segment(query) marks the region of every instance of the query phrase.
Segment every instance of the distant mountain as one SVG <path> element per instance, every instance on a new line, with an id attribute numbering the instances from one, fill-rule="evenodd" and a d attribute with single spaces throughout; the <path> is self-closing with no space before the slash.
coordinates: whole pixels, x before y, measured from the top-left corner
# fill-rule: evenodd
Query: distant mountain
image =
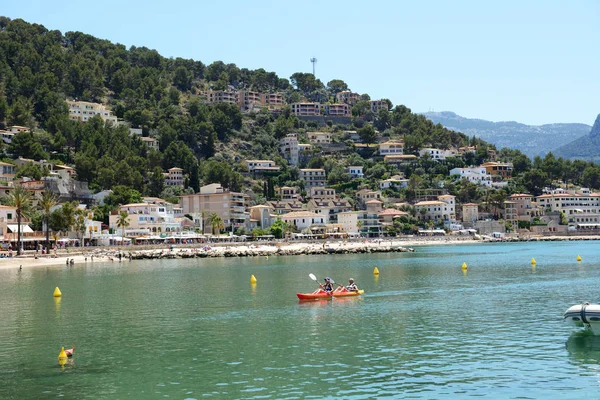
<path id="1" fill-rule="evenodd" d="M 493 122 L 485 120 L 465 118 L 458 115 L 453 112 L 444 111 L 442 112 L 427 112 L 422 114 L 435 123 L 439 123 L 446 128 L 461 132 L 471 136 L 475 136 L 495 145 L 499 148 L 507 147 L 519 150 L 531 157 L 538 155 L 542 156 L 549 152 L 580 138 L 588 134 L 590 129 L 589 125 L 577 123 L 562 123 L 533 126 L 512 121 L 502 122 Z"/>
<path id="2" fill-rule="evenodd" d="M 599 114 L 589 134 L 562 146 L 554 151 L 552 152 L 557 156 L 572 159 L 581 159 L 598 163 L 600 162 L 600 114 Z"/>

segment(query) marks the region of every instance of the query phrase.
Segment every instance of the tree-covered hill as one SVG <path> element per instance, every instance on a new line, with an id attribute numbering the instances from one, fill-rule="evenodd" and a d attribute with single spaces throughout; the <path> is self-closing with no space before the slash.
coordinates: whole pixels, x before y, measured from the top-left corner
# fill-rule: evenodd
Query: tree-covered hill
<path id="1" fill-rule="evenodd" d="M 562 157 L 570 159 L 579 159 L 597 162 L 600 162 L 600 113 L 595 122 L 588 135 L 584 136 L 558 148 L 555 153 Z"/>
<path id="2" fill-rule="evenodd" d="M 462 132 L 470 136 L 476 136 L 500 148 L 506 147 L 520 150 L 530 157 L 543 156 L 572 141 L 587 135 L 590 129 L 589 125 L 576 123 L 559 123 L 536 126 L 528 125 L 512 121 L 495 122 L 479 119 L 466 118 L 449 111 L 441 112 L 427 112 L 423 114 L 435 123 L 440 123 L 446 128 Z"/>
<path id="3" fill-rule="evenodd" d="M 254 202 L 264 201 L 274 186 L 303 186 L 297 168 L 325 168 L 327 184 L 336 187 L 342 195 L 351 198 L 359 186 L 378 189 L 378 182 L 401 172 L 411 183 L 406 190 L 389 192 L 390 197 L 412 200 L 417 189 L 444 188 L 464 202 L 476 200 L 481 194 L 473 184 L 456 183 L 448 175 L 450 169 L 478 164 L 487 160 L 495 146 L 436 124 L 403 105 L 393 106 L 389 100 L 382 99 L 386 106 L 373 112 L 368 93 L 360 95 L 346 126 L 327 121 L 327 126 L 318 126 L 316 122 L 296 117 L 288 106 L 276 113 L 264 109 L 243 114 L 237 105 L 224 103 L 207 104 L 203 92 L 210 90 L 251 90 L 263 93 L 282 93 L 287 104 L 302 101 L 334 103 L 336 94 L 350 89 L 342 79 L 334 79 L 325 84 L 309 73 L 295 73 L 287 79 L 261 69 L 251 70 L 218 61 L 206 66 L 201 61 L 163 57 L 155 50 L 133 46 L 129 48 L 79 32 L 49 31 L 41 25 L 0 17 L 0 129 L 10 125 L 27 125 L 33 131 L 15 134 L 11 145 L 2 150 L 13 158 L 52 159 L 74 165 L 79 180 L 87 181 L 93 190 L 116 188 L 120 194 L 133 190 L 145 195 L 176 198 L 177 192 L 165 190 L 163 172 L 172 167 L 183 168 L 185 176 L 185 192 L 197 192 L 200 185 L 219 182 L 227 189 L 249 192 Z M 508 190 L 537 192 L 556 179 L 600 188 L 600 171 L 596 165 L 583 162 L 568 163 L 551 155 L 532 161 L 519 151 L 506 148 L 498 152 L 499 160 L 514 163 L 514 182 Z M 403 139 L 405 153 L 417 155 L 424 146 L 442 149 L 477 146 L 477 151 L 442 163 L 423 157 L 403 170 L 384 162 L 373 142 L 387 139 Z M 335 144 L 348 148 L 348 152 L 322 152 L 318 145 L 297 166 L 290 166 L 278 153 L 279 139 L 294 132 L 305 144 L 308 131 L 323 130 L 331 133 Z M 123 124 L 104 123 L 98 115 L 85 124 L 69 119 L 66 98 L 107 104 Z M 256 177 L 247 174 L 241 164 L 244 159 L 272 159 L 281 167 L 280 173 L 267 177 Z M 157 139 L 158 149 L 149 148 L 138 136 L 129 134 L 129 126 L 142 129 L 144 135 Z M 363 167 L 365 178 L 351 180 L 347 170 L 350 165 Z M 364 142 L 360 147 L 348 140 L 348 131 L 357 131 Z"/>

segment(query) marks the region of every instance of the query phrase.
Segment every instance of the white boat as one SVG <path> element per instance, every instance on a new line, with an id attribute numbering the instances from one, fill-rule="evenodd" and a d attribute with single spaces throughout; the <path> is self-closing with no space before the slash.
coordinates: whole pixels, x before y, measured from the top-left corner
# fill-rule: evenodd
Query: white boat
<path id="1" fill-rule="evenodd" d="M 584 327 L 592 331 L 593 335 L 600 335 L 600 304 L 591 304 L 586 302 L 578 305 L 574 305 L 567 309 L 567 310 L 564 314 L 564 319 L 569 322 L 578 327 Z"/>

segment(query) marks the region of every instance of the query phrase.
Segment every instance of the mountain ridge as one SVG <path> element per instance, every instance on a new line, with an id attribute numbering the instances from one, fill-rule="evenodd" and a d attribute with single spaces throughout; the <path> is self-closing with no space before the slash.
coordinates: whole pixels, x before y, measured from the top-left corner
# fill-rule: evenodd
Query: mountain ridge
<path id="1" fill-rule="evenodd" d="M 463 117 L 451 111 L 443 111 L 441 112 L 426 112 L 421 114 L 433 122 L 438 123 L 449 129 L 460 131 L 470 136 L 476 136 L 501 148 L 506 147 L 518 149 L 530 157 L 543 156 L 549 152 L 552 152 L 558 148 L 587 135 L 591 127 L 581 123 L 556 123 L 540 125 L 529 125 L 514 121 L 505 121 L 495 122 L 482 119 Z"/>

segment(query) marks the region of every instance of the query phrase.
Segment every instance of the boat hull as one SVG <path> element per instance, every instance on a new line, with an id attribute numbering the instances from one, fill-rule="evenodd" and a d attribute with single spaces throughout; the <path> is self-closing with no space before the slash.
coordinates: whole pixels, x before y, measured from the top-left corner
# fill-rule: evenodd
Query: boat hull
<path id="1" fill-rule="evenodd" d="M 333 293 L 329 293 L 322 291 L 318 291 L 311 293 L 297 293 L 298 299 L 302 301 L 319 300 L 329 300 L 335 298 L 357 297 L 364 293 L 364 290 L 357 291 L 334 291 Z"/>
<path id="2" fill-rule="evenodd" d="M 600 304 L 594 304 L 585 303 L 571 306 L 564 314 L 564 320 L 572 324 L 577 327 L 584 327 L 590 330 L 595 335 L 600 335 Z"/>

